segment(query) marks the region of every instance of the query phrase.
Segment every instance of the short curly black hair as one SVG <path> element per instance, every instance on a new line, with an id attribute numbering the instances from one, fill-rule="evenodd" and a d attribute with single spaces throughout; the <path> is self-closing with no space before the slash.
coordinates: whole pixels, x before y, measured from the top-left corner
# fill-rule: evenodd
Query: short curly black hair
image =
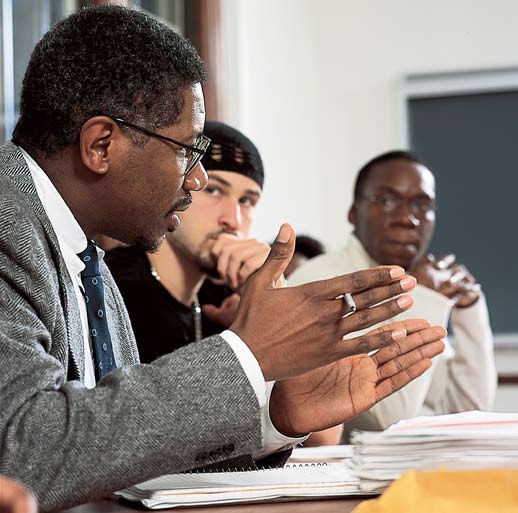
<path id="1" fill-rule="evenodd" d="M 295 241 L 295 251 L 310 259 L 320 255 L 324 253 L 325 251 L 323 244 L 318 240 L 310 236 L 304 235 L 297 235 Z"/>
<path id="2" fill-rule="evenodd" d="M 376 165 L 382 163 L 393 160 L 405 160 L 412 163 L 425 165 L 416 154 L 406 150 L 393 150 L 388 152 L 378 155 L 362 166 L 357 175 L 354 187 L 354 200 L 358 200 L 363 193 L 363 191 L 369 177 L 371 169 Z"/>
<path id="3" fill-rule="evenodd" d="M 13 135 L 13 142 L 49 156 L 79 141 L 81 126 L 91 117 L 101 114 L 123 118 L 153 130 L 173 124 L 177 121 L 183 107 L 183 87 L 206 81 L 206 68 L 192 44 L 182 36 L 142 12 L 113 5 L 104 5 L 80 10 L 55 25 L 36 45 L 24 77 L 21 94 L 21 113 Z"/>

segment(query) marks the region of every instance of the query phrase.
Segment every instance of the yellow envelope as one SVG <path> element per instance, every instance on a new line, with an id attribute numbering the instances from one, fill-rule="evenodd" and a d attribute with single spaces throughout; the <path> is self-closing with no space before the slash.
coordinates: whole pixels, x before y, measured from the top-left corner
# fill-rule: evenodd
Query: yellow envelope
<path id="1" fill-rule="evenodd" d="M 518 471 L 512 470 L 489 470 L 487 471 L 456 471 L 410 472 L 406 473 L 392 484 L 378 499 L 369 500 L 362 503 L 352 513 L 457 513 L 461 512 L 472 513 L 518 513 Z"/>

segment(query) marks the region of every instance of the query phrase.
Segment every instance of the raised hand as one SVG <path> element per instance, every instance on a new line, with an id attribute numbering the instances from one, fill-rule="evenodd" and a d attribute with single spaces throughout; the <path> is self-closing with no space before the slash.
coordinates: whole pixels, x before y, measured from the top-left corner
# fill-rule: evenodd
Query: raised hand
<path id="1" fill-rule="evenodd" d="M 468 307 L 475 303 L 480 297 L 481 288 L 475 279 L 463 265 L 457 262 L 454 254 L 449 254 L 436 258 L 431 253 L 418 262 L 409 272 L 417 279 L 419 283 L 438 292 L 455 301 L 456 306 L 461 307 Z"/>
<path id="2" fill-rule="evenodd" d="M 270 415 L 273 423 L 279 431 L 288 436 L 294 436 L 313 431 L 319 431 L 340 424 L 365 411 L 381 400 L 404 386 L 427 370 L 431 365 L 431 358 L 443 351 L 444 345 L 441 339 L 447 335 L 443 327 L 432 327 L 426 320 L 407 320 L 373 330 L 373 333 L 398 330 L 407 334 L 372 355 L 364 354 L 353 355 L 294 379 L 286 380 L 275 384 L 270 401 Z"/>
<path id="3" fill-rule="evenodd" d="M 290 261 L 294 249 L 295 235 L 291 225 L 283 225 L 267 259 L 261 268 L 246 281 L 235 320 L 230 327 L 249 347 L 258 361 L 266 380 L 279 380 L 294 377 L 353 354 L 369 352 L 389 344 L 404 335 L 399 329 L 378 331 L 343 341 L 344 335 L 363 329 L 390 318 L 408 309 L 412 304 L 412 298 L 403 292 L 413 289 L 416 283 L 414 278 L 405 276 L 403 268 L 395 266 L 377 267 L 327 280 L 307 284 L 295 287 L 276 288 L 275 284 Z M 357 312 L 344 317 L 350 310 L 342 298 L 345 292 L 351 293 L 357 306 Z"/>

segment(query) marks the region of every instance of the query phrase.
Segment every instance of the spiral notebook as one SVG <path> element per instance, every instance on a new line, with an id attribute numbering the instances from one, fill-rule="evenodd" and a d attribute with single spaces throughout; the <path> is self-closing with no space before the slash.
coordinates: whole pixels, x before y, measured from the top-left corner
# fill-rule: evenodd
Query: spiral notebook
<path id="1" fill-rule="evenodd" d="M 344 463 L 309 463 L 307 464 L 289 464 L 283 468 L 237 472 L 215 472 L 165 475 L 134 486 L 116 493 L 119 497 L 139 503 L 150 509 L 174 508 L 179 507 L 216 505 L 232 503 L 271 501 L 276 500 L 296 500 L 355 495 L 366 495 L 359 488 L 359 481 Z"/>

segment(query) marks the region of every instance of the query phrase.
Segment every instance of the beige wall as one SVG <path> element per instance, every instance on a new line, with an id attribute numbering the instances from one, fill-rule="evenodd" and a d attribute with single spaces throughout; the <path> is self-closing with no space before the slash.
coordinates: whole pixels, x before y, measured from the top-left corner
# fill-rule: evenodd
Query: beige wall
<path id="1" fill-rule="evenodd" d="M 399 79 L 406 73 L 453 71 L 518 65 L 518 3 L 514 0 L 416 0 L 366 1 L 353 0 L 225 0 L 228 47 L 228 90 L 233 92 L 229 110 L 229 121 L 236 124 L 256 142 L 265 160 L 267 176 L 265 194 L 256 224 L 256 234 L 270 240 L 281 222 L 289 221 L 301 232 L 308 232 L 319 237 L 330 247 L 339 247 L 349 230 L 346 218 L 355 173 L 362 163 L 377 153 L 399 146 L 401 128 L 399 94 Z"/>

